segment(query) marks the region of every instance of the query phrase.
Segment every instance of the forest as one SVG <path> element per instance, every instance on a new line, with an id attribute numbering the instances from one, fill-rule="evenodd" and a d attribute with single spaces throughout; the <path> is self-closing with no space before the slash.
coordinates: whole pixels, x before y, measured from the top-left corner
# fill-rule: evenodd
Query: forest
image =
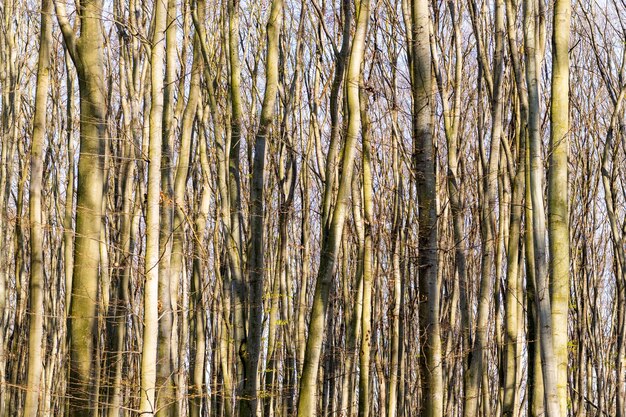
<path id="1" fill-rule="evenodd" d="M 0 0 L 0 416 L 14 417 L 569 417 L 626 417 L 626 39 L 626 0 Z"/>

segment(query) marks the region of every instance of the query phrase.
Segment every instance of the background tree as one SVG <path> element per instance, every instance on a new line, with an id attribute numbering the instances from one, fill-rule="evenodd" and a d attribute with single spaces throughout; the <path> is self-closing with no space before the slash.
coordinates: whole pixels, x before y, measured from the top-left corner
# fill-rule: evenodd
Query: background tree
<path id="1" fill-rule="evenodd" d="M 397 417 L 421 414 L 454 416 L 621 415 L 625 401 L 624 169 L 624 15 L 624 4 L 614 0 L 598 3 L 501 0 L 445 1 L 174 1 L 48 2 L 7 0 L 0 2 L 0 230 L 0 415 L 129 415 L 140 413 L 189 416 L 375 415 Z M 48 44 L 48 87 L 41 87 L 40 54 Z"/>

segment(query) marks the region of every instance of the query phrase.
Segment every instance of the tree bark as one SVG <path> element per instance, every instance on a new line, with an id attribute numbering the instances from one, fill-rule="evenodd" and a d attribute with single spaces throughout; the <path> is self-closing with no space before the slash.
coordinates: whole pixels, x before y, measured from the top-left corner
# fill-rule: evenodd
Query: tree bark
<path id="1" fill-rule="evenodd" d="M 362 195 L 364 233 L 362 271 L 363 289 L 361 323 L 360 368 L 359 389 L 359 404 L 358 413 L 359 417 L 368 417 L 370 413 L 370 404 L 371 400 L 370 381 L 371 368 L 370 359 L 372 332 L 372 310 L 373 260 L 372 238 L 374 217 L 373 210 L 373 191 L 371 165 L 371 143 L 368 110 L 368 98 L 363 86 L 360 90 L 360 99 L 362 150 L 362 168 L 363 188 Z"/>
<path id="2" fill-rule="evenodd" d="M 261 347 L 261 339 L 263 331 L 263 288 L 265 272 L 264 247 L 264 191 L 266 144 L 274 115 L 278 83 L 279 38 L 282 27 L 282 20 L 284 0 L 273 0 L 267 26 L 266 86 L 261 113 L 261 118 L 255 140 L 254 159 L 252 171 L 250 198 L 250 232 L 251 236 L 249 258 L 249 311 L 248 315 L 249 323 L 246 354 L 244 361 L 245 366 L 243 396 L 240 411 L 240 417 L 250 417 L 256 415 L 258 382 L 257 374 Z"/>
<path id="3" fill-rule="evenodd" d="M 161 172 L 163 137 L 163 77 L 165 34 L 167 18 L 167 3 L 158 0 L 155 4 L 154 14 L 151 59 L 151 104 L 149 118 L 148 181 L 146 211 L 145 285 L 144 290 L 144 316 L 143 339 L 141 362 L 141 379 L 140 412 L 148 417 L 154 416 L 157 411 L 156 402 L 157 394 L 156 390 L 159 324 L 159 316 L 167 306 L 159 306 L 159 267 L 160 249 L 159 245 L 160 223 L 160 212 Z"/>
<path id="4" fill-rule="evenodd" d="M 35 109 L 31 150 L 31 175 L 29 189 L 30 244 L 31 254 L 29 351 L 27 389 L 24 410 L 24 417 L 36 417 L 38 412 L 41 383 L 41 378 L 43 367 L 42 344 L 44 333 L 44 284 L 43 245 L 44 241 L 41 197 L 43 178 L 43 157 L 46 127 L 47 99 L 49 85 L 50 59 L 50 48 L 52 41 L 52 0 L 41 0 L 41 26 L 35 102 Z"/>
<path id="5" fill-rule="evenodd" d="M 342 171 L 335 205 L 332 211 L 332 219 L 328 230 L 323 229 L 322 246 L 320 258 L 320 263 L 314 295 L 302 375 L 300 383 L 300 394 L 298 402 L 298 417 L 316 416 L 317 392 L 317 381 L 322 343 L 324 336 L 325 322 L 330 288 L 335 271 L 335 264 L 338 253 L 344 226 L 349 188 L 352 178 L 355 144 L 361 125 L 358 91 L 370 10 L 369 0 L 355 0 L 355 7 L 357 14 L 357 23 L 351 51 L 347 77 L 348 124 L 342 162 Z M 327 180 L 326 187 L 331 186 Z"/>
<path id="6" fill-rule="evenodd" d="M 437 208 L 435 158 L 432 133 L 431 114 L 432 87 L 431 56 L 429 36 L 430 14 L 428 0 L 411 0 L 411 41 L 410 48 L 412 57 L 411 90 L 413 102 L 412 113 L 412 130 L 414 151 L 413 160 L 417 191 L 419 224 L 418 237 L 419 250 L 417 261 L 420 301 L 419 313 L 420 317 L 420 343 L 422 350 L 420 357 L 420 371 L 422 379 L 422 394 L 421 413 L 428 417 L 443 417 L 443 388 L 440 327 L 439 318 L 440 301 L 438 277 L 438 253 Z"/>
<path id="7" fill-rule="evenodd" d="M 173 281 L 181 279 L 176 274 L 172 265 L 173 261 L 173 233 L 175 233 L 173 223 L 174 212 L 177 208 L 173 187 L 174 139 L 175 122 L 174 117 L 174 92 L 176 84 L 177 38 L 177 24 L 176 20 L 177 8 L 176 0 L 164 0 L 167 7 L 166 16 L 165 43 L 165 75 L 162 94 L 163 108 L 162 113 L 161 177 L 160 181 L 161 193 L 159 200 L 159 225 L 158 302 L 160 307 L 158 323 L 156 397 L 157 416 L 162 417 L 174 416 L 175 394 L 173 375 L 172 352 L 173 340 L 176 336 L 173 332 L 173 324 L 175 307 L 172 301 L 172 287 L 176 287 Z M 197 94 L 197 90 L 190 86 L 190 94 Z M 179 152 L 184 152 L 183 145 Z M 180 154 L 179 161 L 184 157 Z"/>
<path id="8" fill-rule="evenodd" d="M 80 33 L 78 38 L 68 20 L 63 3 L 55 0 L 56 13 L 66 46 L 78 73 L 80 97 L 80 151 L 78 165 L 78 177 L 73 275 L 68 323 L 70 338 L 70 369 L 69 390 L 72 394 L 69 403 L 69 415 L 73 417 L 92 415 L 94 391 L 94 363 L 99 279 L 99 247 L 102 206 L 106 125 L 106 108 L 104 78 L 104 42 L 101 23 L 103 4 L 101 0 L 90 0 L 82 2 L 79 7 Z"/>
<path id="9" fill-rule="evenodd" d="M 533 240 L 536 284 L 535 302 L 537 307 L 540 342 L 541 365 L 543 378 L 545 409 L 547 417 L 560 417 L 560 409 L 557 393 L 557 386 L 556 361 L 554 349 L 552 315 L 547 273 L 546 228 L 545 210 L 543 195 L 543 179 L 542 146 L 540 134 L 539 117 L 538 56 L 542 48 L 539 43 L 542 37 L 538 35 L 536 19 L 537 8 L 534 0 L 528 0 L 524 4 L 526 67 L 526 77 L 529 99 L 529 117 L 528 121 L 529 137 L 530 171 L 530 193 L 532 208 Z"/>
<path id="10" fill-rule="evenodd" d="M 569 252 L 569 222 L 568 161 L 569 139 L 569 48 L 571 9 L 571 0 L 555 0 L 554 6 L 552 49 L 552 80 L 550 118 L 551 123 L 550 142 L 550 162 L 548 174 L 548 208 L 549 268 L 554 346 L 556 365 L 556 387 L 561 416 L 567 416 L 568 388 L 568 346 L 569 276 L 570 261 Z"/>

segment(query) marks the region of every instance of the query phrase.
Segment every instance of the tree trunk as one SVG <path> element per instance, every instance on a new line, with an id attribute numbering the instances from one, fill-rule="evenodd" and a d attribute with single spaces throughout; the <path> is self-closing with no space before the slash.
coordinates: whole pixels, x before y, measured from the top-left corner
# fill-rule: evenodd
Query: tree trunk
<path id="1" fill-rule="evenodd" d="M 172 293 L 173 281 L 180 279 L 175 274 L 172 267 L 173 250 L 172 235 L 175 231 L 173 225 L 173 215 L 176 208 L 176 202 L 173 187 L 174 135 L 174 94 L 176 79 L 177 43 L 177 25 L 176 21 L 177 5 L 175 0 L 164 0 L 167 7 L 167 11 L 165 35 L 165 75 L 162 96 L 163 105 L 162 120 L 161 171 L 160 175 L 159 222 L 158 301 L 159 307 L 157 350 L 156 407 L 158 417 L 168 417 L 174 415 L 175 396 L 173 374 L 173 368 L 171 359 L 173 340 L 176 336 L 173 332 L 174 307 L 172 303 Z M 190 87 L 191 94 L 198 90 Z"/>
<path id="2" fill-rule="evenodd" d="M 49 84 L 50 49 L 52 39 L 52 0 L 42 0 L 41 7 L 41 25 L 35 106 L 31 152 L 31 174 L 29 194 L 30 238 L 31 257 L 29 351 L 27 389 L 24 410 L 24 417 L 36 417 L 38 413 L 43 365 L 42 344 L 44 333 L 44 298 L 43 231 L 42 206 L 41 196 L 43 177 L 43 156 L 46 126 L 47 100 Z"/>
<path id="3" fill-rule="evenodd" d="M 241 233 L 241 221 L 242 217 L 241 206 L 240 151 L 242 136 L 242 99 L 240 83 L 239 34 L 239 0 L 228 0 L 228 54 L 230 66 L 230 92 L 231 108 L 230 145 L 228 163 L 228 185 L 230 217 L 229 228 L 226 233 L 230 274 L 229 290 L 232 294 L 233 325 L 233 338 L 228 339 L 233 341 L 236 355 L 237 355 L 236 378 L 235 382 L 237 395 L 242 396 L 245 378 L 246 334 L 244 314 L 245 300 L 245 286 L 243 272 L 243 264 L 244 248 Z"/>
<path id="4" fill-rule="evenodd" d="M 144 317 L 143 340 L 141 362 L 141 387 L 140 410 L 142 414 L 149 417 L 154 416 L 157 410 L 155 401 L 157 396 L 156 390 L 159 324 L 159 316 L 167 306 L 159 306 L 159 269 L 160 249 L 159 245 L 160 217 L 161 168 L 163 133 L 162 126 L 163 104 L 163 77 L 165 34 L 167 18 L 166 2 L 155 2 L 151 58 L 151 105 L 149 117 L 148 181 L 146 211 L 145 285 L 144 290 Z"/>
<path id="5" fill-rule="evenodd" d="M 245 417 L 255 416 L 257 411 L 258 367 L 261 348 L 261 338 L 263 331 L 263 289 L 265 268 L 264 253 L 264 192 L 266 140 L 273 120 L 278 84 L 279 35 L 281 31 L 284 0 L 273 0 L 267 26 L 266 86 L 261 113 L 261 118 L 255 140 L 254 159 L 252 171 L 250 198 L 250 232 L 251 236 L 249 258 L 249 283 L 250 287 L 249 302 L 247 349 L 245 351 L 244 363 L 245 367 L 244 378 L 243 399 L 241 403 L 240 416 Z"/>
<path id="6" fill-rule="evenodd" d="M 411 0 L 411 42 L 409 46 L 412 58 L 411 89 L 413 101 L 412 121 L 414 154 L 413 159 L 417 190 L 419 225 L 418 237 L 419 251 L 417 261 L 420 298 L 420 343 L 423 352 L 420 356 L 420 370 L 423 383 L 422 388 L 423 399 L 420 412 L 427 417 L 443 417 L 443 388 L 440 327 L 439 318 L 440 300 L 438 279 L 437 208 L 435 160 L 436 156 L 434 151 L 431 120 L 431 77 L 431 56 L 429 36 L 430 15 L 428 1 L 424 0 Z"/>
<path id="7" fill-rule="evenodd" d="M 550 116 L 551 123 L 550 142 L 550 168 L 548 172 L 548 217 L 549 255 L 549 275 L 556 368 L 557 393 L 561 416 L 567 416 L 568 390 L 568 346 L 569 276 L 569 222 L 568 161 L 569 139 L 569 49 L 571 6 L 571 0 L 555 0 L 554 5 L 552 52 L 552 82 Z"/>
<path id="8" fill-rule="evenodd" d="M 364 233 L 362 270 L 363 290 L 361 324 L 360 367 L 359 392 L 359 404 L 358 413 L 359 417 L 368 417 L 370 413 L 371 392 L 370 387 L 370 376 L 371 372 L 370 359 L 372 333 L 371 324 L 372 319 L 373 251 L 372 247 L 373 211 L 373 192 L 371 166 L 371 149 L 368 112 L 368 98 L 363 88 L 360 88 L 360 99 L 362 150 L 362 168 L 363 188 L 362 195 Z"/>
<path id="9" fill-rule="evenodd" d="M 104 40 L 100 21 L 103 7 L 102 0 L 91 0 L 80 3 L 80 37 L 77 38 L 67 19 L 64 4 L 55 0 L 57 16 L 67 48 L 78 73 L 80 97 L 80 152 L 78 164 L 78 177 L 73 275 L 68 329 L 70 336 L 70 368 L 69 391 L 73 393 L 69 403 L 69 416 L 91 416 L 95 382 L 94 368 L 99 278 L 99 246 L 101 223 L 106 125 L 104 74 Z"/>
<path id="10" fill-rule="evenodd" d="M 298 402 L 298 417 L 316 416 L 316 407 L 317 381 L 322 344 L 324 333 L 329 291 L 335 271 L 335 264 L 339 249 L 346 213 L 348 191 L 352 178 L 355 145 L 361 126 L 358 92 L 362 61 L 365 49 L 365 42 L 370 9 L 369 0 L 356 0 L 357 22 L 350 58 L 347 77 L 348 124 L 342 162 L 342 171 L 335 205 L 332 211 L 332 219 L 328 230 L 323 229 L 322 244 L 320 263 L 313 301 L 304 361 L 303 371 L 300 383 L 300 394 Z M 326 187 L 331 186 L 327 180 Z"/>
<path id="11" fill-rule="evenodd" d="M 545 409 L 547 417 L 560 417 L 560 409 L 557 393 L 556 359 L 554 353 L 552 316 L 549 290 L 548 286 L 547 263 L 545 213 L 543 194 L 543 161 L 539 121 L 540 116 L 537 61 L 538 53 L 541 49 L 539 44 L 541 37 L 537 37 L 536 18 L 537 9 L 534 0 L 524 2 L 525 40 L 527 83 L 529 98 L 529 117 L 528 121 L 529 137 L 530 171 L 530 193 L 532 209 L 533 238 L 536 286 L 535 301 L 537 307 L 540 342 L 541 363 L 544 389 Z"/>

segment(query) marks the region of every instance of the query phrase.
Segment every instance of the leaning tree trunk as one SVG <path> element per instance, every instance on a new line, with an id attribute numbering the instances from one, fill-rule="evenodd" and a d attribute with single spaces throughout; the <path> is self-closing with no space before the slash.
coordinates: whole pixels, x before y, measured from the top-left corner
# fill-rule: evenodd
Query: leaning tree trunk
<path id="1" fill-rule="evenodd" d="M 361 65 L 365 50 L 365 43 L 370 10 L 370 0 L 356 0 L 357 22 L 350 58 L 347 76 L 347 89 L 348 123 L 343 153 L 341 176 L 337 193 L 336 203 L 333 210 L 329 228 L 323 234 L 319 268 L 310 320 L 308 337 L 306 345 L 304 363 L 300 385 L 300 394 L 298 402 L 298 417 L 316 416 L 317 392 L 317 383 L 322 343 L 324 338 L 325 324 L 329 293 L 336 266 L 336 261 L 342 236 L 354 163 L 355 145 L 361 126 L 359 99 L 359 82 L 361 75 Z M 332 186 L 327 178 L 326 187 Z"/>

